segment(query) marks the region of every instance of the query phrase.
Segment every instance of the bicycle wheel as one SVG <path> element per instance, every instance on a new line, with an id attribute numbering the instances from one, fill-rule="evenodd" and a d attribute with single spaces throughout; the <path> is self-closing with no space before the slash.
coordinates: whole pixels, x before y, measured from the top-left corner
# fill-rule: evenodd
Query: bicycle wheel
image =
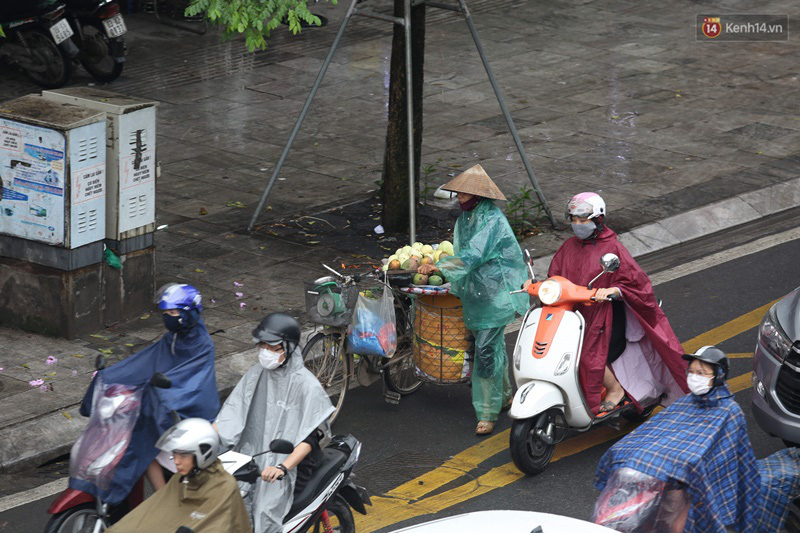
<path id="1" fill-rule="evenodd" d="M 352 355 L 346 353 L 341 355 L 341 335 L 337 333 L 330 333 L 320 332 L 311 337 L 302 352 L 305 367 L 316 376 L 330 398 L 335 410 L 330 419 L 331 424 L 335 420 L 340 411 L 348 388 L 352 364 Z"/>
<path id="2" fill-rule="evenodd" d="M 416 368 L 412 356 L 411 347 L 402 350 L 398 350 L 392 358 L 384 361 L 383 366 L 384 367 L 383 378 L 387 388 L 404 396 L 409 395 L 418 390 L 422 386 L 423 382 L 418 379 L 416 372 Z"/>

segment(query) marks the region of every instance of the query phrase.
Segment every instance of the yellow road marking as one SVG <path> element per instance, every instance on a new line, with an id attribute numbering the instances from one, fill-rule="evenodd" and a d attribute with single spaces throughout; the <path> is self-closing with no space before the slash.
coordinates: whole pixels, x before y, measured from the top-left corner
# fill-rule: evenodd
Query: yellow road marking
<path id="1" fill-rule="evenodd" d="M 688 353 L 692 353 L 703 346 L 710 345 L 716 345 L 739 334 L 759 325 L 763 317 L 772 305 L 778 301 L 777 299 L 769 303 L 756 309 L 683 343 L 684 350 Z"/>
<path id="2" fill-rule="evenodd" d="M 728 353 L 726 354 L 729 359 L 741 359 L 752 358 L 753 356 L 753 352 L 748 352 L 744 353 Z"/>
<path id="3" fill-rule="evenodd" d="M 505 430 L 459 453 L 439 467 L 393 489 L 384 495 L 372 498 L 373 505 L 369 508 L 367 516 L 359 515 L 355 517 L 357 530 L 374 531 L 422 515 L 435 513 L 454 505 L 506 486 L 525 477 L 511 462 L 492 469 L 478 477 L 439 494 L 422 499 L 426 495 L 464 476 L 486 460 L 507 449 L 510 430 Z M 775 303 L 774 301 L 683 343 L 684 351 L 690 353 L 705 345 L 716 345 L 757 326 L 766 312 Z M 555 451 L 551 463 L 611 440 L 622 437 L 636 428 L 639 424 L 627 424 L 619 431 L 606 427 L 600 427 L 559 444 Z M 730 390 L 735 393 L 751 386 L 751 373 L 727 380 Z M 728 354 L 733 358 L 743 358 L 752 357 L 752 353 Z"/>

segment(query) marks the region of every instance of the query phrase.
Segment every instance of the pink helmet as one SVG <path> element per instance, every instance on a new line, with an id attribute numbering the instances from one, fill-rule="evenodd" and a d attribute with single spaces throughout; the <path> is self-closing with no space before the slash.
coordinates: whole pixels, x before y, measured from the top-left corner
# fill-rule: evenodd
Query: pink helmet
<path id="1" fill-rule="evenodd" d="M 603 199 L 597 193 L 591 192 L 583 192 L 576 195 L 568 202 L 565 215 L 567 220 L 570 221 L 572 216 L 574 216 L 591 219 L 606 215 L 606 205 Z"/>

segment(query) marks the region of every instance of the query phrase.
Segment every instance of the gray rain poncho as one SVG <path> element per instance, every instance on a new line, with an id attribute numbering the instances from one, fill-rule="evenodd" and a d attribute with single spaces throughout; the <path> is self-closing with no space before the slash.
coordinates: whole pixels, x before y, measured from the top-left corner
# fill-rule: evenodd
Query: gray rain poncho
<path id="1" fill-rule="evenodd" d="M 334 409 L 328 397 L 316 377 L 303 366 L 301 350 L 297 347 L 284 367 L 266 371 L 259 363 L 255 365 L 246 372 L 224 404 L 216 420 L 223 446 L 243 454 L 252 455 L 268 450 L 270 442 L 276 439 L 284 439 L 298 445 L 319 427 L 329 436 L 330 432 L 328 420 Z M 297 470 L 293 468 L 283 480 L 270 483 L 258 480 L 253 485 L 241 484 L 242 488 L 248 491 L 244 499 L 253 520 L 255 533 L 270 533 L 282 531 L 283 519 L 291 507 Z M 269 452 L 255 458 L 260 469 L 278 464 L 288 456 Z"/>

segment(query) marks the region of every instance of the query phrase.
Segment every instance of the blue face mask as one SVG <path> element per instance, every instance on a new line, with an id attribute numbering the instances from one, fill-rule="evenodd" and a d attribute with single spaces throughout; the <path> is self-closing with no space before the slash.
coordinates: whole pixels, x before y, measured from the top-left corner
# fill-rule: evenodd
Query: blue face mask
<path id="1" fill-rule="evenodd" d="M 182 328 L 182 322 L 180 316 L 172 316 L 167 314 L 163 314 L 163 321 L 165 326 L 168 331 L 175 333 L 179 332 Z"/>
<path id="2" fill-rule="evenodd" d="M 585 224 L 580 224 L 572 223 L 571 226 L 573 231 L 577 238 L 584 240 L 589 239 L 593 235 L 597 228 L 596 224 L 594 222 L 590 222 Z"/>

